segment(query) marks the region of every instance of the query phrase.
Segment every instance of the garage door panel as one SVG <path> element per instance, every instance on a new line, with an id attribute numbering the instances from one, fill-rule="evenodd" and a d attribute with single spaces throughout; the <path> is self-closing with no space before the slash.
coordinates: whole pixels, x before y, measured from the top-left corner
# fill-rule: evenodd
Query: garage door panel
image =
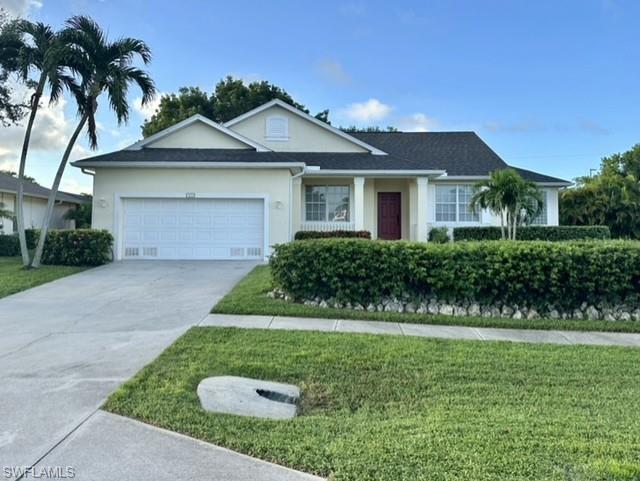
<path id="1" fill-rule="evenodd" d="M 124 216 L 124 253 L 126 258 L 197 259 L 222 259 L 245 258 L 257 259 L 263 257 L 264 231 L 264 201 L 260 199 L 173 199 L 152 198 L 148 199 L 123 199 Z"/>

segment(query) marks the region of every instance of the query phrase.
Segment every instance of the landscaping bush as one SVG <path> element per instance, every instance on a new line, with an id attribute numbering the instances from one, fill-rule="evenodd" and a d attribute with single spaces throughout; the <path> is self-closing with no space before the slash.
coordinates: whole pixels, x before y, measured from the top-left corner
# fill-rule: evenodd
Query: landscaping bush
<path id="1" fill-rule="evenodd" d="M 28 249 L 34 249 L 36 248 L 40 233 L 40 229 L 25 229 L 25 234 L 27 246 Z"/>
<path id="2" fill-rule="evenodd" d="M 43 254 L 43 264 L 82 266 L 93 266 L 105 264 L 111 260 L 113 237 L 108 231 L 104 230 L 78 229 L 80 230 L 66 230 L 52 231 L 48 233 Z"/>
<path id="3" fill-rule="evenodd" d="M 443 244 L 449 242 L 450 240 L 448 233 L 448 229 L 445 227 L 438 227 L 430 229 L 428 236 L 428 241 L 430 242 Z"/>
<path id="4" fill-rule="evenodd" d="M 277 245 L 270 261 L 275 285 L 297 300 L 319 298 L 367 305 L 390 297 L 421 300 L 433 298 L 451 302 L 476 302 L 487 306 L 506 305 L 536 308 L 545 311 L 555 308 L 565 311 L 578 307 L 583 303 L 598 305 L 633 305 L 640 300 L 640 243 L 631 241 L 609 241 L 597 242 L 579 241 L 556 243 L 527 241 L 519 242 L 469 242 L 442 244 L 343 240 L 316 240 Z"/>
<path id="5" fill-rule="evenodd" d="M 0 234 L 0 256 L 15 256 L 20 254 L 19 238 L 15 235 L 4 235 Z"/>
<path id="6" fill-rule="evenodd" d="M 518 240 L 533 240 L 556 241 L 599 239 L 611 239 L 610 229 L 606 226 L 523 226 L 518 228 L 516 232 Z M 501 240 L 501 231 L 500 227 L 494 226 L 487 226 L 485 227 L 457 227 L 453 229 L 453 235 L 454 241 L 472 240 L 476 241 L 483 240 Z"/>
<path id="7" fill-rule="evenodd" d="M 368 231 L 357 231 L 336 230 L 332 231 L 299 231 L 295 233 L 294 239 L 297 240 L 317 239 L 328 238 L 356 238 L 371 239 L 371 233 Z"/>

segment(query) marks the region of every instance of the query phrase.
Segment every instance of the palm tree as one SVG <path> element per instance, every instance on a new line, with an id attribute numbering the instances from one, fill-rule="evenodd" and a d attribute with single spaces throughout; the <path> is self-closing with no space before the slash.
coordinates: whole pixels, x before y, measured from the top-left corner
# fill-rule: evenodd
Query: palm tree
<path id="1" fill-rule="evenodd" d="M 11 211 L 5 208 L 7 206 L 2 202 L 0 202 L 0 222 L 4 219 L 13 219 L 15 214 Z"/>
<path id="2" fill-rule="evenodd" d="M 515 170 L 508 168 L 500 170 L 493 171 L 489 179 L 478 182 L 474 187 L 475 192 L 469 204 L 474 212 L 478 209 L 487 209 L 500 217 L 502 238 L 516 240 L 517 226 L 535 217 L 543 207 L 542 195 L 535 183 L 523 179 Z"/>
<path id="3" fill-rule="evenodd" d="M 50 192 L 38 242 L 31 267 L 39 267 L 59 185 L 69 157 L 79 135 L 86 125 L 90 148 L 96 149 L 98 145 L 95 115 L 98 105 L 97 99 L 102 93 L 106 94 L 111 108 L 115 113 L 118 124 L 128 121 L 130 110 L 127 100 L 128 89 L 132 83 L 142 91 L 142 106 L 147 104 L 155 97 L 156 89 L 153 82 L 146 72 L 133 66 L 134 59 L 140 58 L 145 65 L 151 61 L 150 49 L 143 41 L 131 38 L 122 38 L 112 42 L 108 41 L 105 33 L 95 21 L 85 16 L 75 16 L 66 21 L 67 26 L 61 34 L 61 38 L 71 49 L 69 63 L 81 79 L 79 91 L 75 93 L 78 110 L 79 122 L 68 143 L 61 160 Z"/>
<path id="4" fill-rule="evenodd" d="M 24 266 L 29 266 L 29 255 L 26 241 L 23 210 L 25 167 L 32 130 L 41 98 L 48 83 L 50 89 L 49 102 L 54 105 L 58 100 L 65 86 L 69 87 L 72 80 L 64 71 L 65 46 L 60 40 L 59 35 L 49 26 L 40 22 L 35 23 L 24 20 L 19 20 L 6 27 L 0 37 L 0 62 L 5 70 L 17 72 L 21 80 L 29 86 L 34 86 L 34 90 L 31 96 L 29 104 L 30 112 L 23 141 L 18 171 L 18 182 L 16 204 L 16 222 L 23 262 Z M 38 80 L 34 82 L 30 80 L 30 74 L 33 70 L 39 72 Z"/>

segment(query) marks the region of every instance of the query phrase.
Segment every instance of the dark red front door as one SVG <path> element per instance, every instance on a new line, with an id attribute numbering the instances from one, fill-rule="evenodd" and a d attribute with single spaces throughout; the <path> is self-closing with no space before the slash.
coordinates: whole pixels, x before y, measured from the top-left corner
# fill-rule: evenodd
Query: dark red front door
<path id="1" fill-rule="evenodd" d="M 401 192 L 380 192 L 378 195 L 378 239 L 393 240 L 401 238 Z"/>

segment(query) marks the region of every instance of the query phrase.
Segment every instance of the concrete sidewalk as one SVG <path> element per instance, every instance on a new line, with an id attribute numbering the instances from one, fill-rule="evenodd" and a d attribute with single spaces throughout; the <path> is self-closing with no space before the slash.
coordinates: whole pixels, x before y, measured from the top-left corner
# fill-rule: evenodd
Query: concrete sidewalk
<path id="1" fill-rule="evenodd" d="M 619 346 L 640 347 L 640 334 L 628 333 L 570 331 L 553 330 L 513 329 L 453 326 L 401 323 L 391 322 L 284 317 L 274 316 L 258 316 L 210 314 L 199 325 L 204 326 L 233 327 L 253 329 L 279 329 L 380 334 L 487 341 L 504 341 L 571 345 L 575 344 L 582 345 Z"/>

